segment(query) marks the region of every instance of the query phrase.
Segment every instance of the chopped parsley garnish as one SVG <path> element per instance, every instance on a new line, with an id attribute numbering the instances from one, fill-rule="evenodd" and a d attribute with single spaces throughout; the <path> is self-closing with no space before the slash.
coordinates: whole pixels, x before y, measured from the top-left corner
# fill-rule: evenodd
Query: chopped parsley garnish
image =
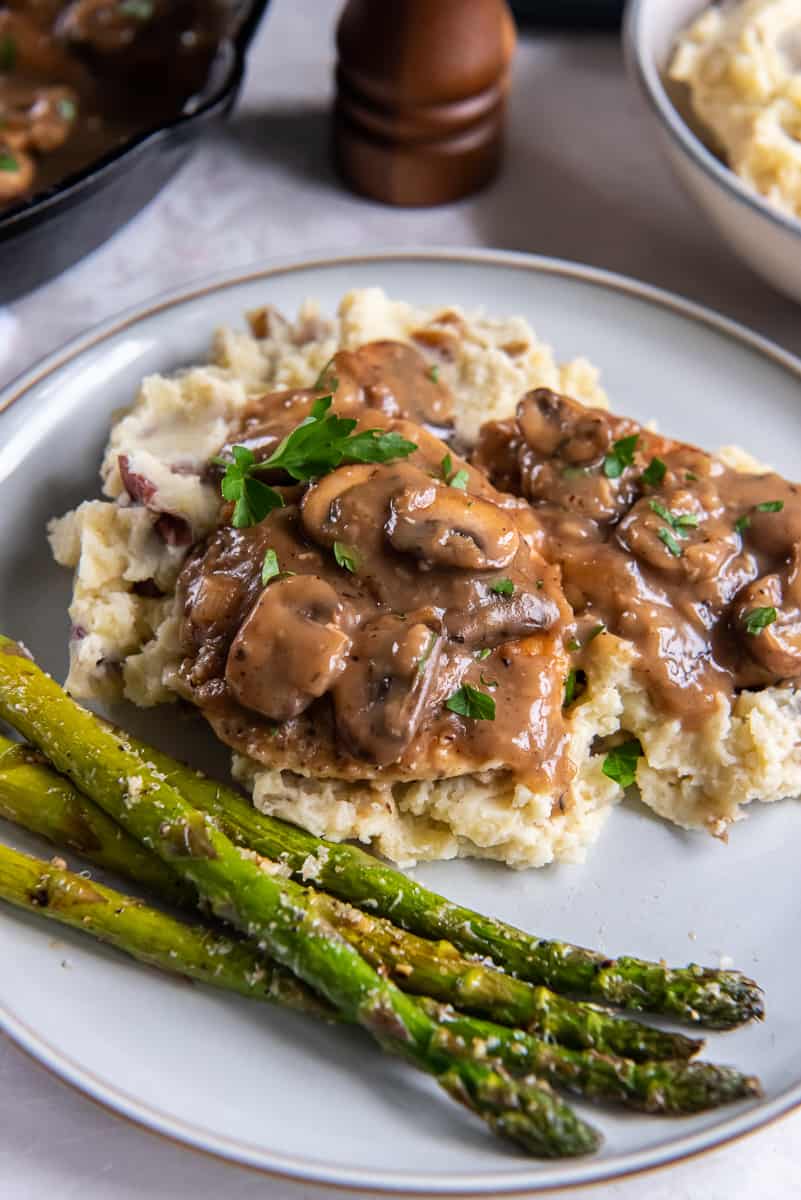
<path id="1" fill-rule="evenodd" d="M 492 652 L 490 648 L 486 647 L 476 652 L 475 656 L 477 660 L 481 662 L 486 660 L 490 656 Z"/>
<path id="2" fill-rule="evenodd" d="M 676 514 L 667 509 L 661 502 L 653 499 L 648 502 L 651 510 L 667 523 L 667 527 L 663 527 L 657 531 L 657 535 L 673 556 L 678 557 L 682 556 L 682 547 L 674 535 L 674 531 L 681 537 L 687 537 L 686 529 L 698 527 L 699 519 L 696 514 Z"/>
<path id="3" fill-rule="evenodd" d="M 582 647 L 582 643 L 576 639 L 572 639 L 566 644 L 569 651 L 575 652 L 579 651 Z"/>
<path id="4" fill-rule="evenodd" d="M 598 636 L 606 631 L 606 627 L 604 623 L 600 623 L 594 627 L 587 636 L 585 644 L 588 644 Z"/>
<path id="5" fill-rule="evenodd" d="M 154 9 L 153 0 L 120 0 L 119 9 L 123 15 L 130 16 L 143 21 L 149 20 L 153 15 Z"/>
<path id="6" fill-rule="evenodd" d="M 9 35 L 5 35 L 0 40 L 0 71 L 9 72 L 13 71 L 16 65 L 17 53 L 17 48 L 14 39 Z"/>
<path id="7" fill-rule="evenodd" d="M 281 573 L 278 561 L 277 552 L 271 548 L 266 551 L 261 576 L 263 585 L 267 585 L 270 581 Z"/>
<path id="8" fill-rule="evenodd" d="M 438 365 L 432 365 L 428 372 L 428 376 L 431 382 L 435 384 L 439 383 L 439 377 L 440 369 Z"/>
<path id="9" fill-rule="evenodd" d="M 688 471 L 685 474 L 685 481 L 689 482 L 693 482 L 698 480 L 698 476 L 694 472 Z"/>
<path id="10" fill-rule="evenodd" d="M 422 674 L 427 663 L 432 653 L 437 641 L 437 635 L 432 631 L 431 631 L 428 645 L 418 662 L 417 668 L 418 674 Z"/>
<path id="11" fill-rule="evenodd" d="M 615 441 L 611 450 L 604 459 L 603 470 L 607 478 L 615 479 L 621 476 L 625 468 L 631 466 L 634 460 L 634 453 L 640 437 L 635 434 Z"/>
<path id="12" fill-rule="evenodd" d="M 58 102 L 57 106 L 60 116 L 66 121 L 71 122 L 75 119 L 77 112 L 77 107 L 75 102 L 69 97 L 63 97 Z"/>
<path id="13" fill-rule="evenodd" d="M 653 457 L 648 465 L 642 473 L 642 479 L 647 485 L 656 487 L 662 483 L 665 477 L 667 469 L 666 464 L 657 457 Z"/>
<path id="14" fill-rule="evenodd" d="M 630 787 L 636 780 L 637 763 L 643 752 L 640 741 L 634 738 L 609 751 L 605 757 L 602 769 L 606 776 L 616 782 L 624 789 Z"/>
<path id="15" fill-rule="evenodd" d="M 586 476 L 590 474 L 590 470 L 586 467 L 569 466 L 564 468 L 563 467 L 561 474 L 564 479 L 573 479 Z"/>
<path id="16" fill-rule="evenodd" d="M 335 541 L 333 545 L 333 550 L 335 559 L 338 565 L 351 573 L 355 573 L 357 571 L 361 561 L 361 557 L 357 549 L 349 546 L 339 541 Z"/>
<path id="17" fill-rule="evenodd" d="M 745 626 L 747 633 L 753 636 L 757 636 L 763 630 L 777 620 L 777 610 L 772 606 L 754 608 L 745 617 Z"/>
<path id="18" fill-rule="evenodd" d="M 658 530 L 657 535 L 669 551 L 675 557 L 681 557 L 682 553 L 682 547 L 668 527 L 663 527 Z"/>
<path id="19" fill-rule="evenodd" d="M 463 468 L 456 471 L 453 470 L 453 461 L 450 454 L 446 454 L 441 461 L 440 467 L 443 481 L 452 487 L 458 490 L 466 490 L 469 480 L 469 474 L 467 470 Z"/>
<path id="20" fill-rule="evenodd" d="M 15 156 L 8 151 L 0 150 L 0 171 L 12 173 L 19 170 L 20 166 L 18 161 Z"/>
<path id="21" fill-rule="evenodd" d="M 586 686 L 586 675 L 584 671 L 580 669 L 571 669 L 565 681 L 565 689 L 563 703 L 563 707 L 569 707 L 584 690 Z"/>
<path id="22" fill-rule="evenodd" d="M 649 500 L 649 507 L 659 516 L 669 524 L 671 528 L 679 532 L 686 528 L 693 528 L 697 527 L 699 523 L 699 517 L 695 514 L 675 514 L 670 511 L 657 500 Z"/>
<path id="23" fill-rule="evenodd" d="M 355 462 L 382 463 L 411 454 L 418 446 L 396 433 L 373 429 L 353 434 L 358 421 L 328 413 L 333 397 L 327 396 L 316 401 L 309 416 L 284 439 L 269 458 L 258 463 L 252 451 L 241 445 L 232 447 L 232 460 L 216 456 L 213 462 L 226 468 L 221 484 L 222 497 L 236 504 L 233 519 L 233 527 L 240 528 L 258 524 L 274 509 L 285 505 L 280 493 L 257 478 L 257 473 L 266 470 L 283 470 L 295 480 L 306 482 L 316 479 L 334 470 L 342 464 Z"/>
<path id="24" fill-rule="evenodd" d="M 496 704 L 494 698 L 467 684 L 463 684 L 446 702 L 445 707 L 455 713 L 473 719 L 494 721 L 496 714 Z"/>
<path id="25" fill-rule="evenodd" d="M 487 680 L 482 670 L 480 674 L 480 681 L 483 686 L 492 689 L 498 686 L 498 680 Z"/>
<path id="26" fill-rule="evenodd" d="M 763 513 L 773 513 L 782 512 L 785 503 L 781 500 L 764 501 L 756 505 L 752 511 Z M 744 514 L 734 522 L 734 529 L 741 534 L 751 526 L 751 516 L 748 514 Z"/>
<path id="27" fill-rule="evenodd" d="M 489 586 L 489 590 L 496 594 L 506 596 L 512 596 L 515 591 L 515 585 L 511 579 L 505 577 L 494 581 Z"/>

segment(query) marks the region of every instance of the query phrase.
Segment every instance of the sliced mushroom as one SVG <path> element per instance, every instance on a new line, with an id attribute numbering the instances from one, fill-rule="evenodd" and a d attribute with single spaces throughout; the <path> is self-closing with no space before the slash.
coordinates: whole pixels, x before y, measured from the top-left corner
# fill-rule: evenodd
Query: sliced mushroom
<path id="1" fill-rule="evenodd" d="M 396 761 L 415 735 L 425 714 L 443 647 L 442 637 L 425 623 L 408 623 L 396 616 L 385 616 L 373 621 L 361 630 L 350 659 L 348 672 L 334 685 L 333 693 L 338 734 L 353 753 L 381 765 Z"/>
<path id="2" fill-rule="evenodd" d="M 658 569 L 664 574 L 696 583 L 717 578 L 724 568 L 740 551 L 739 539 L 729 522 L 704 509 L 697 496 L 687 490 L 681 489 L 674 492 L 641 498 L 617 527 L 616 537 L 623 548 L 628 550 L 642 562 Z"/>
<path id="3" fill-rule="evenodd" d="M 801 587 L 799 583 L 798 551 L 788 576 L 777 573 L 764 576 L 743 588 L 737 597 L 732 609 L 732 621 L 741 645 L 755 662 L 768 671 L 774 678 L 787 679 L 801 676 Z M 769 619 L 775 609 L 775 620 Z"/>
<path id="4" fill-rule="evenodd" d="M 59 21 L 58 28 L 59 35 L 67 41 L 88 46 L 102 54 L 118 53 L 130 47 L 149 26 L 164 16 L 169 7 L 165 0 L 140 0 L 136 3 L 111 3 L 107 0 L 73 0 L 66 8 Z"/>
<path id="5" fill-rule="evenodd" d="M 459 610 L 448 610 L 444 619 L 448 635 L 466 648 L 493 647 L 510 640 L 525 637 L 553 626 L 561 617 L 559 605 L 542 589 L 531 591 L 517 587 L 511 596 L 498 595 L 486 588 L 486 600 L 481 605 Z"/>
<path id="6" fill-rule="evenodd" d="M 0 203 L 8 203 L 24 196 L 32 187 L 35 176 L 35 167 L 33 159 L 28 155 L 18 150 L 13 150 L 8 143 L 0 138 Z"/>
<path id="7" fill-rule="evenodd" d="M 0 127 L 4 141 L 16 152 L 23 151 L 51 152 L 63 145 L 73 130 L 78 108 L 78 95 L 71 87 L 45 86 L 21 82 L 4 86 L 0 100 Z"/>
<path id="8" fill-rule="evenodd" d="M 612 431 L 609 417 L 599 410 L 586 407 L 547 388 L 539 388 L 527 394 L 519 403 L 517 413 L 520 429 L 529 447 L 544 456 L 558 455 L 564 462 L 576 465 L 596 462 L 607 453 L 612 443 Z"/>
<path id="9" fill-rule="evenodd" d="M 362 488 L 376 478 L 381 470 L 374 464 L 355 464 L 341 467 L 325 476 L 309 488 L 303 498 L 301 508 L 303 525 L 308 534 L 321 545 L 333 545 L 334 541 L 348 536 L 348 514 L 346 510 L 346 497 L 357 488 Z M 382 514 L 374 508 L 372 512 L 371 523 L 380 525 Z"/>
<path id="10" fill-rule="evenodd" d="M 280 721 L 295 717 L 329 689 L 345 668 L 351 643 L 347 628 L 350 614 L 333 588 L 318 576 L 296 576 L 275 581 L 265 588 L 234 639 L 229 652 L 225 672 L 226 682 L 232 694 L 240 704 L 269 718 Z"/>
<path id="11" fill-rule="evenodd" d="M 428 479 L 405 487 L 390 501 L 390 514 L 385 527 L 388 539 L 395 549 L 415 556 L 427 565 L 467 570 L 484 570 L 505 568 L 513 559 L 519 546 L 519 533 L 509 512 L 492 502 Z"/>

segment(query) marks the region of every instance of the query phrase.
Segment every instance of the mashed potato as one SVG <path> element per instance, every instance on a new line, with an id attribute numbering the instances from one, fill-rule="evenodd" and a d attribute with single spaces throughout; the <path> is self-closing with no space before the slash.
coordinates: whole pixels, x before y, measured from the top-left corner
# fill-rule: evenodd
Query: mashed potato
<path id="1" fill-rule="evenodd" d="M 223 328 L 216 336 L 212 365 L 146 379 L 131 409 L 114 424 L 101 472 L 106 501 L 91 500 L 51 524 L 50 536 L 56 560 L 75 571 L 69 690 L 80 698 L 126 698 L 143 707 L 176 698 L 170 682 L 180 659 L 174 589 L 189 543 L 212 530 L 218 496 L 203 472 L 251 396 L 276 387 L 311 385 L 338 347 L 353 348 L 379 337 L 404 340 L 423 329 L 442 350 L 440 373 L 456 395 L 456 437 L 469 444 L 483 421 L 512 414 L 522 393 L 540 385 L 571 393 L 590 405 L 608 406 L 595 369 L 582 359 L 560 366 L 523 320 L 468 316 L 456 310 L 420 310 L 371 289 L 346 295 L 335 320 L 325 319 L 308 303 L 292 325 L 269 309 L 250 316 L 258 336 Z M 251 792 L 257 807 L 334 839 L 358 839 L 398 863 L 466 856 L 494 858 L 514 867 L 541 866 L 553 861 L 581 861 L 623 791 L 603 773 L 605 738 L 636 735 L 644 748 L 637 779 L 644 801 L 662 816 L 688 828 L 704 828 L 721 836 L 751 799 L 772 800 L 801 793 L 801 708 L 791 689 L 775 688 L 720 701 L 712 717 L 692 735 L 654 710 L 634 670 L 633 646 L 604 632 L 587 648 L 587 689 L 571 710 L 570 755 L 577 773 L 563 804 L 494 772 L 426 782 L 347 782 L 274 769 L 235 754 L 234 774 Z M 128 488 L 146 480 L 151 508 L 131 503 Z M 157 529 L 158 507 L 179 517 L 186 528 Z M 748 469 L 753 463 L 732 449 L 728 459 Z M 126 462 L 127 488 L 120 474 L 120 458 Z"/>
<path id="2" fill-rule="evenodd" d="M 793 216 L 801 217 L 801 0 L 740 0 L 711 6 L 680 36 L 669 73 L 671 79 L 688 85 L 694 113 L 735 172 L 776 207 Z"/>

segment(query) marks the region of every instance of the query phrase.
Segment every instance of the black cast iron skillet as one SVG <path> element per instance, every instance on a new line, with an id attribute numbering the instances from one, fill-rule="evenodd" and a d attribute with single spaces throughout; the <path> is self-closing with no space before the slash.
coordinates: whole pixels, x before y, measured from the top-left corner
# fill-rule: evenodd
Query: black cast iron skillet
<path id="1" fill-rule="evenodd" d="M 0 303 L 9 302 L 65 270 L 100 245 L 142 209 L 182 165 L 206 130 L 224 121 L 237 99 L 243 77 L 246 49 L 270 0 L 253 0 L 234 38 L 221 44 L 203 92 L 191 102 L 184 114 L 136 137 L 46 191 L 0 215 Z"/>

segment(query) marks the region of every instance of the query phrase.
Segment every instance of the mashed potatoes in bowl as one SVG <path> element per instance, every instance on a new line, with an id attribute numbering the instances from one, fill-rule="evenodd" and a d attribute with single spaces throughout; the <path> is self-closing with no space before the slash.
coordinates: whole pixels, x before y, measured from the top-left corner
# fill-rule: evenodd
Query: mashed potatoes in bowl
<path id="1" fill-rule="evenodd" d="M 670 80 L 687 86 L 692 112 L 705 139 L 748 186 L 785 214 L 801 219 L 801 0 L 729 0 L 709 7 L 679 36 L 669 69 Z"/>
<path id="2" fill-rule="evenodd" d="M 801 715 L 793 681 L 801 669 L 790 554 L 801 518 L 796 489 L 742 456 L 716 459 L 610 414 L 596 370 L 583 359 L 561 366 L 524 320 L 465 313 L 450 306 L 424 310 L 373 289 L 349 293 L 331 318 L 308 303 L 293 321 L 268 308 L 249 315 L 250 331 L 220 330 L 208 364 L 145 380 L 130 409 L 115 420 L 101 470 L 104 500 L 88 500 L 50 526 L 55 558 L 74 572 L 69 690 L 80 698 L 125 698 L 143 707 L 182 699 L 196 705 L 234 752 L 234 772 L 260 808 L 334 839 L 357 839 L 398 863 L 476 855 L 520 867 L 581 860 L 628 785 L 636 780 L 646 804 L 668 820 L 722 836 L 747 803 L 801 794 Z M 324 419 L 330 392 L 335 413 L 414 440 L 414 453 L 401 463 L 345 465 L 305 482 L 264 476 L 283 491 L 280 506 L 240 522 L 220 497 L 220 473 L 236 445 L 264 459 L 290 430 Z M 625 581 L 637 574 L 637 591 L 626 599 Z M 302 654 L 291 637 L 304 621 Z"/>

